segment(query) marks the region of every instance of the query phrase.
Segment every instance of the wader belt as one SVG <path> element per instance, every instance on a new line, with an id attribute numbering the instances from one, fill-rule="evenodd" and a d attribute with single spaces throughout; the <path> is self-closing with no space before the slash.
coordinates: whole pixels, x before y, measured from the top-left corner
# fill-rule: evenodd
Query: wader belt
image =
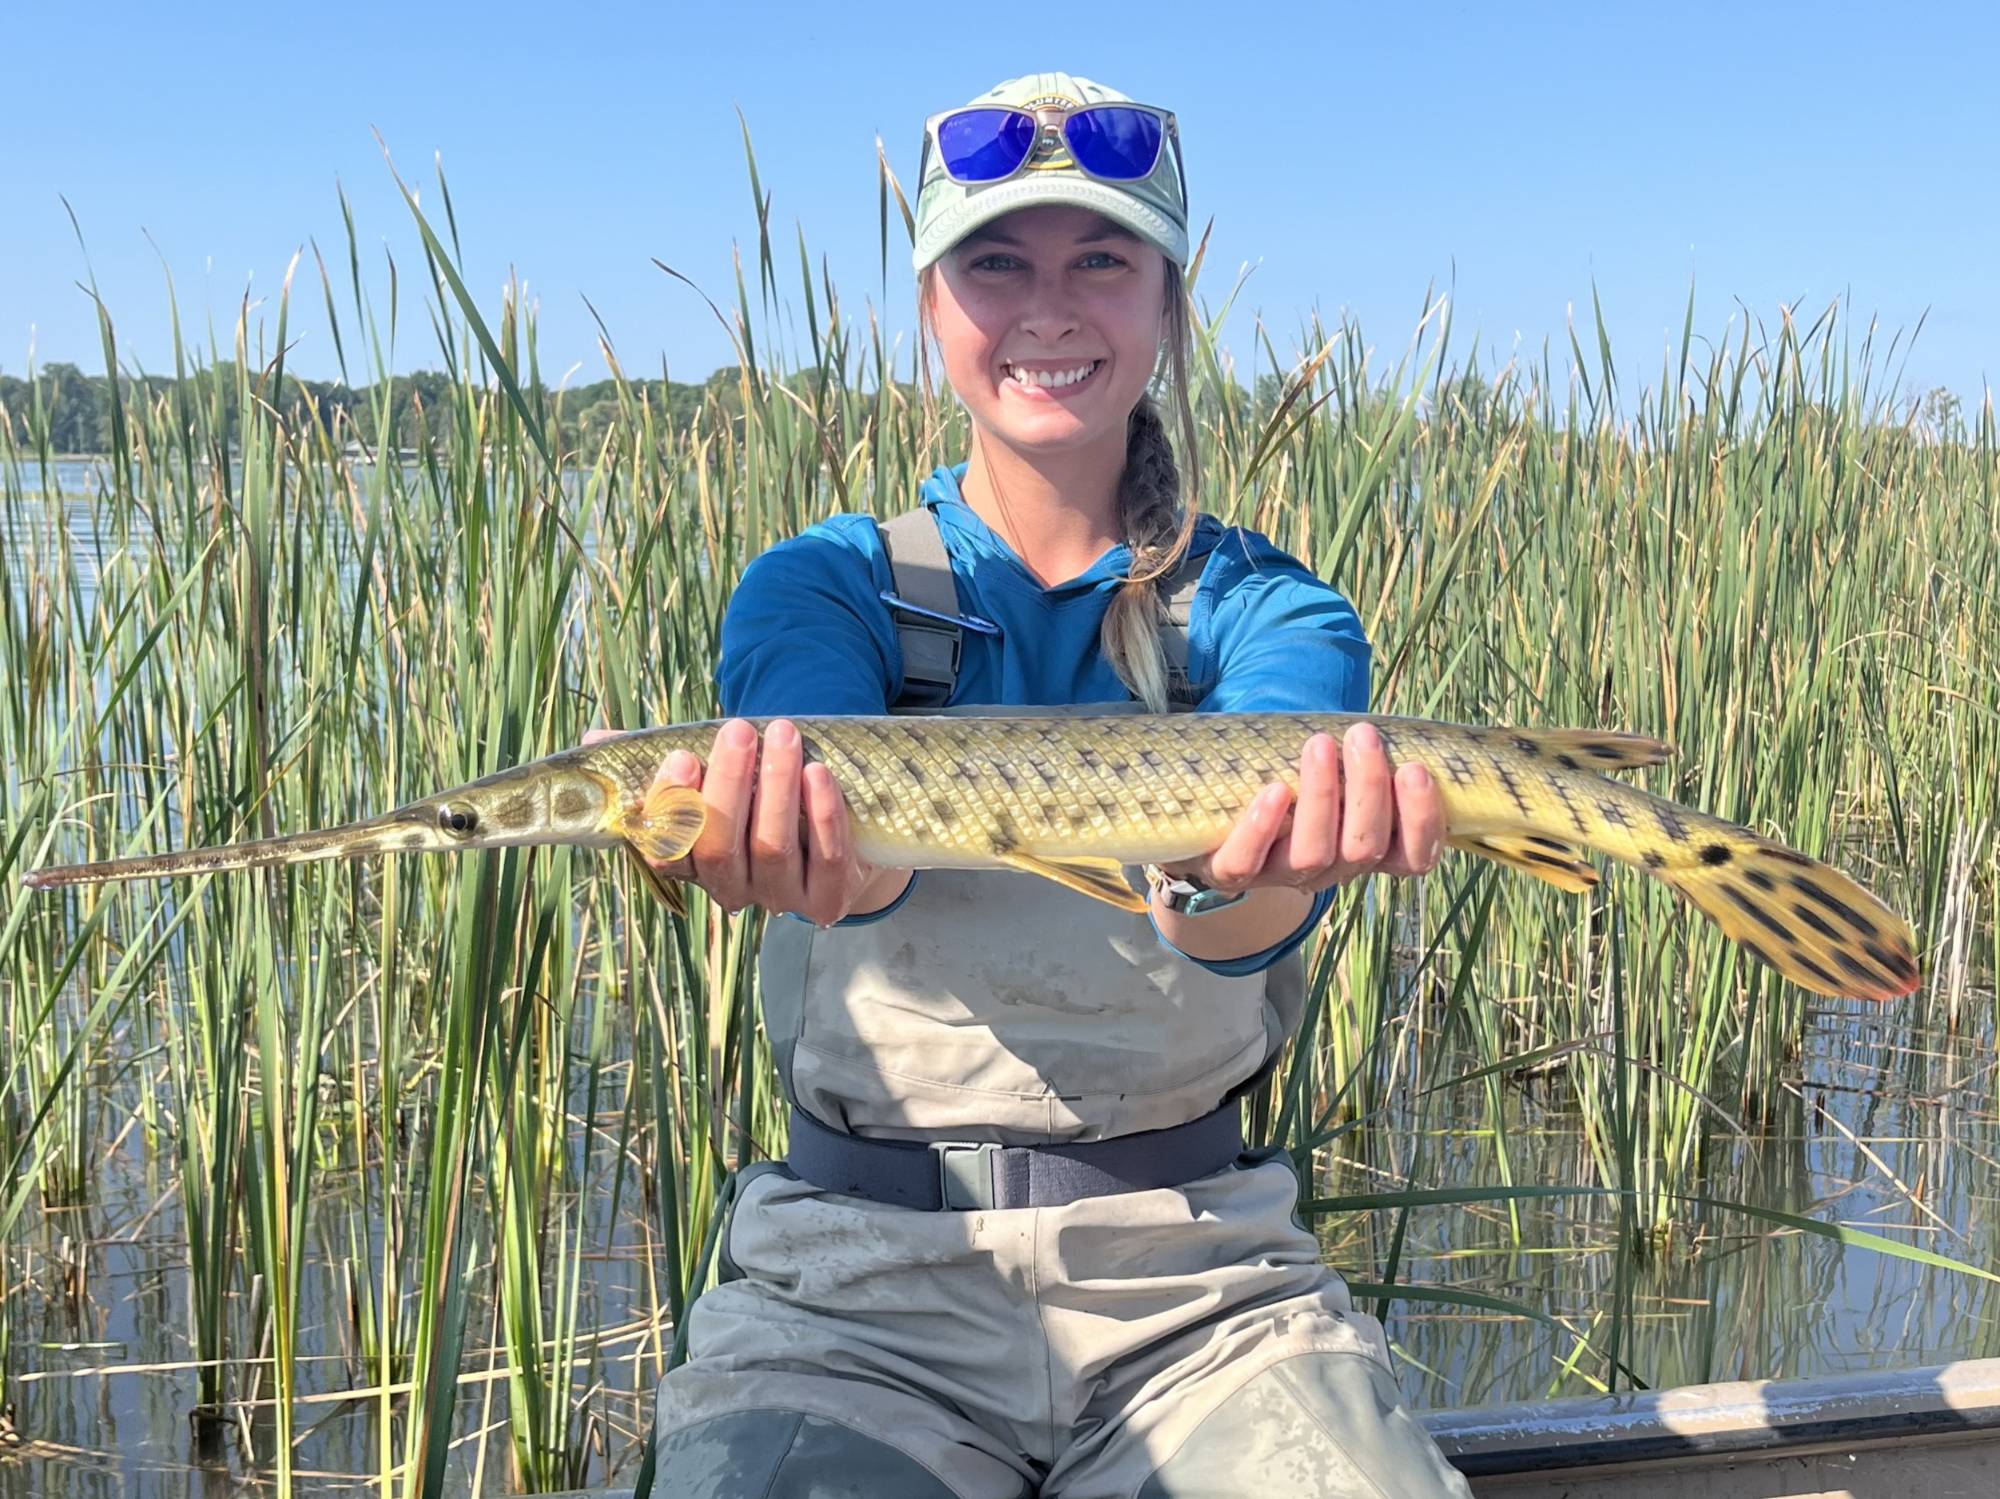
<path id="1" fill-rule="evenodd" d="M 1232 1100 L 1209 1114 L 1175 1127 L 1094 1141 L 1017 1147 L 988 1142 L 937 1140 L 921 1142 L 858 1137 L 832 1129 L 795 1106 L 791 1112 L 788 1165 L 799 1177 L 825 1190 L 922 1210 L 993 1210 L 1064 1205 L 1088 1197 L 1182 1185 L 1217 1172 L 1232 1163 L 1243 1149 L 1239 1106 Z"/>

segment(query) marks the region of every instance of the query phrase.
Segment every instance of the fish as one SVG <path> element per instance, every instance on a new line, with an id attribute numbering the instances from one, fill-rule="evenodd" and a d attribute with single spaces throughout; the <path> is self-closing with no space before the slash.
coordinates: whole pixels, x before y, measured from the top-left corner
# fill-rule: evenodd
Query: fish
<path id="1" fill-rule="evenodd" d="M 825 763 L 844 796 L 857 852 L 876 867 L 1010 869 L 1036 875 L 1130 912 L 1146 911 L 1149 899 L 1130 871 L 1212 853 L 1262 788 L 1277 780 L 1297 794 L 1299 757 L 1310 736 L 1372 723 L 1392 767 L 1423 764 L 1441 795 L 1447 846 L 1576 894 L 1600 883 L 1591 850 L 1665 884 L 1755 959 L 1816 994 L 1883 1001 L 1915 992 L 1921 980 L 1910 924 L 1845 873 L 1763 835 L 1608 776 L 1664 763 L 1673 751 L 1659 740 L 1608 729 L 1507 729 L 1377 714 L 1253 713 L 1063 716 L 855 715 L 793 718 L 806 760 Z M 180 876 L 388 853 L 561 844 L 630 850 L 654 893 L 674 905 L 679 892 L 650 867 L 686 856 L 707 821 L 701 792 L 654 779 L 670 752 L 708 753 L 718 720 L 632 730 L 505 770 L 345 826 L 190 850 L 33 870 L 24 883 L 41 890 L 94 882 Z M 760 734 L 774 719 L 750 719 Z"/>

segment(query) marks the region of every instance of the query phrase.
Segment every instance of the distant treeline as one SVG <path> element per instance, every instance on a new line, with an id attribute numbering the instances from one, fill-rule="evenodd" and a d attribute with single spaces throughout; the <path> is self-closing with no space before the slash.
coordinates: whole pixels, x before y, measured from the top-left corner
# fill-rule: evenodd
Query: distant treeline
<path id="1" fill-rule="evenodd" d="M 394 427 L 393 447 L 408 449 L 423 445 L 424 436 L 442 440 L 452 419 L 453 377 L 441 371 L 420 371 L 394 377 L 387 388 L 285 377 L 280 392 L 254 378 L 248 383 L 255 399 L 275 399 L 293 425 L 301 428 L 312 414 L 342 441 L 358 440 L 372 449 L 384 444 L 383 424 Z M 0 374 L 0 409 L 17 447 L 32 449 L 36 385 L 46 414 L 49 448 L 56 453 L 101 454 L 112 449 L 112 392 L 106 377 L 87 374 L 74 364 L 59 362 L 39 368 L 33 381 Z M 645 398 L 657 419 L 685 431 L 701 419 L 731 419 L 741 412 L 740 370 L 728 365 L 697 384 L 658 379 L 630 382 L 634 399 Z M 559 399 L 564 445 L 572 450 L 593 448 L 611 426 L 620 402 L 615 381 L 607 379 L 543 394 L 552 406 Z M 219 412 L 233 450 L 237 434 L 240 381 L 234 363 L 224 361 L 192 374 L 178 394 L 191 408 Z M 179 382 L 172 376 L 120 377 L 119 388 L 125 404 L 175 399 Z M 808 388 L 815 375 L 787 379 L 796 388 Z"/>
<path id="2" fill-rule="evenodd" d="M 355 388 L 336 381 L 301 380 L 286 374 L 280 393 L 254 375 L 248 384 L 255 400 L 275 400 L 294 430 L 305 430 L 311 414 L 342 444 L 355 440 L 372 450 L 385 445 L 379 426 L 385 421 L 394 428 L 393 448 L 409 450 L 448 436 L 454 377 L 439 370 L 394 376 L 385 394 L 380 384 Z M 0 374 L 0 413 L 18 451 L 33 452 L 37 385 L 46 416 L 49 451 L 64 454 L 105 454 L 112 449 L 112 404 L 108 381 L 63 361 L 39 368 L 33 381 Z M 632 398 L 649 404 L 654 420 L 683 433 L 700 422 L 734 421 L 743 411 L 740 368 L 720 367 L 699 384 L 659 379 L 630 381 Z M 189 375 L 183 391 L 172 376 L 120 377 L 119 389 L 125 404 L 180 399 L 191 413 L 221 411 L 220 422 L 208 417 L 209 429 L 226 432 L 232 452 L 237 446 L 240 379 L 234 362 L 222 361 Z M 616 381 L 607 379 L 540 393 L 550 411 L 560 410 L 561 442 L 570 452 L 594 452 L 617 417 L 620 401 Z M 1253 392 L 1231 383 L 1228 393 L 1238 419 L 1269 417 L 1283 396 L 1284 385 L 1275 374 L 1259 375 Z M 1451 384 L 1463 404 L 1484 408 L 1485 388 L 1476 377 L 1459 376 Z M 809 401 L 820 374 L 811 368 L 785 375 L 782 382 Z M 909 382 L 897 382 L 907 396 L 918 400 L 918 390 Z"/>

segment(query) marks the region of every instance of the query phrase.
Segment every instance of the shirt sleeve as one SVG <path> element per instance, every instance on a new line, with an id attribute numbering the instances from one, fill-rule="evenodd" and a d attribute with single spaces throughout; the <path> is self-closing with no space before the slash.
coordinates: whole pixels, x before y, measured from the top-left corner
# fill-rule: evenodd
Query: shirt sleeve
<path id="1" fill-rule="evenodd" d="M 1228 532 L 1207 564 L 1190 616 L 1190 675 L 1212 685 L 1197 709 L 1204 712 L 1366 712 L 1370 695 L 1371 649 L 1354 608 L 1341 593 L 1256 532 L 1238 529 Z M 1188 959 L 1224 976 L 1245 976 L 1266 970 L 1301 944 L 1332 907 L 1334 890 L 1317 891 L 1305 920 L 1288 936 L 1264 951 L 1229 960 Z"/>
<path id="2" fill-rule="evenodd" d="M 723 620 L 716 681 L 725 718 L 885 713 L 901 676 L 900 646 L 878 591 L 890 586 L 887 563 L 872 521 L 867 516 L 841 516 L 823 522 L 766 550 L 747 565 L 728 603 Z"/>
<path id="3" fill-rule="evenodd" d="M 900 644 L 878 592 L 890 586 L 888 564 L 872 519 L 846 515 L 823 522 L 763 552 L 746 567 L 725 611 L 716 681 L 724 717 L 764 717 L 885 713 L 902 677 Z M 887 917 L 907 900 L 918 876 L 914 874 L 901 895 L 883 910 L 843 919 L 838 925 L 860 925 Z"/>

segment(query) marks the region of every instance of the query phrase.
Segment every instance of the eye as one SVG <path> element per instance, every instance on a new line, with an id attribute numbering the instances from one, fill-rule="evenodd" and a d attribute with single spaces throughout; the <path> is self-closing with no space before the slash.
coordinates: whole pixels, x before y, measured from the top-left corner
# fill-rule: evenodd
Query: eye
<path id="1" fill-rule="evenodd" d="M 465 807 L 441 806 L 438 813 L 438 820 L 441 827 L 455 834 L 470 834 L 477 825 L 476 815 Z"/>
<path id="2" fill-rule="evenodd" d="M 1113 252 L 1095 251 L 1087 254 L 1084 258 L 1084 262 L 1099 261 L 1104 262 L 1107 267 L 1116 267 L 1125 263 Z"/>
<path id="3" fill-rule="evenodd" d="M 978 257 L 971 264 L 971 268 L 977 270 L 1003 270 L 1012 268 L 1013 257 L 1002 251 Z M 1010 263 L 996 265 L 996 261 Z"/>

